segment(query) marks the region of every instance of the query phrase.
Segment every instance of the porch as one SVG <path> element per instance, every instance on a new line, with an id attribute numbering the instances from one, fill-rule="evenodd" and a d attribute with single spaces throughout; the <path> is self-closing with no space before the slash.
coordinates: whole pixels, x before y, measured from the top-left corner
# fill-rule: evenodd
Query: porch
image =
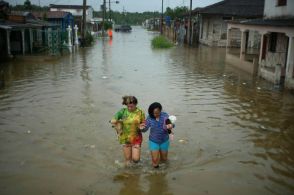
<path id="1" fill-rule="evenodd" d="M 227 45 L 226 60 L 230 63 L 254 75 L 257 75 L 267 80 L 276 84 L 285 84 L 286 87 L 290 88 L 294 88 L 294 74 L 293 70 L 294 54 L 294 25 L 290 25 L 284 21 L 279 21 L 279 22 L 267 20 L 248 20 L 250 21 L 238 22 L 230 22 L 228 25 L 227 38 Z M 248 38 L 252 32 L 257 32 L 259 35 L 259 46 L 248 50 Z M 241 31 L 240 48 L 233 48 L 232 44 L 235 41 L 231 35 L 233 29 L 237 29 Z"/>

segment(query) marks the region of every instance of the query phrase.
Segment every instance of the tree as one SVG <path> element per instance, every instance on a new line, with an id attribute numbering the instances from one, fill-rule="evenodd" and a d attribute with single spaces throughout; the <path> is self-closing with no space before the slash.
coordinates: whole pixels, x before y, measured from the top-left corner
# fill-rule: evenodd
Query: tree
<path id="1" fill-rule="evenodd" d="M 170 19 L 174 19 L 174 10 L 169 7 L 167 7 L 165 12 L 164 15 L 169 16 L 172 18 Z"/>
<path id="2" fill-rule="evenodd" d="M 24 6 L 26 10 L 31 10 L 32 9 L 32 5 L 30 1 L 31 0 L 27 0 L 24 2 Z"/>
<path id="3" fill-rule="evenodd" d="M 165 16 L 166 14 L 166 16 L 170 16 L 172 20 L 176 18 L 181 18 L 184 14 L 189 12 L 189 11 L 188 7 L 182 6 L 181 7 L 177 7 L 173 9 L 172 9 L 169 7 L 166 8 Z"/>

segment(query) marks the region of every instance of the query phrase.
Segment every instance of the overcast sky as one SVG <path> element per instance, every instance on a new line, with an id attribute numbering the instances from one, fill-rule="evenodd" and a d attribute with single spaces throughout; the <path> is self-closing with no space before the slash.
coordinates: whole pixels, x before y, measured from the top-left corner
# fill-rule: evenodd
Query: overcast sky
<path id="1" fill-rule="evenodd" d="M 134 12 L 155 11 L 161 11 L 161 0 L 118 0 L 121 2 L 118 4 L 111 3 L 111 9 L 118 11 L 123 11 L 123 7 L 126 11 L 130 12 Z M 42 6 L 46 5 L 53 4 L 65 4 L 78 5 L 83 3 L 83 0 L 30 0 L 32 4 L 36 4 L 39 5 L 39 2 Z M 164 4 L 164 11 L 167 6 L 173 8 L 177 6 L 189 6 L 190 4 L 190 0 L 163 0 Z M 222 0 L 193 0 L 193 8 L 206 6 L 220 1 Z M 103 2 L 103 0 L 87 0 L 87 4 L 92 6 L 96 12 L 100 9 L 100 6 Z M 23 4 L 25 0 L 4 0 L 6 1 L 13 5 L 18 4 Z M 116 0 L 110 0 L 111 1 L 112 2 Z M 105 0 L 108 2 L 109 0 Z"/>

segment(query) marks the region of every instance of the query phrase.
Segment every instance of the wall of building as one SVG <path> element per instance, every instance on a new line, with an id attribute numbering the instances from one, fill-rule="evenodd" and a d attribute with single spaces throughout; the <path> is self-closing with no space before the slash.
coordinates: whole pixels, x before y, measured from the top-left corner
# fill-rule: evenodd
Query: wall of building
<path id="1" fill-rule="evenodd" d="M 262 60 L 262 66 L 265 66 L 269 68 L 275 68 L 276 65 L 279 64 L 283 66 L 285 66 L 287 53 L 288 37 L 281 33 L 278 33 L 277 38 L 277 40 L 276 51 L 274 52 L 269 51 L 270 41 L 270 35 L 268 35 L 267 50 L 266 56 L 264 60 Z"/>
<path id="2" fill-rule="evenodd" d="M 248 46 L 250 48 L 257 49 L 261 48 L 260 47 L 261 36 L 259 32 L 258 34 L 258 31 L 255 31 L 251 30 L 249 31 Z"/>
<path id="3" fill-rule="evenodd" d="M 287 5 L 285 6 L 277 6 L 277 1 L 279 0 L 265 0 L 264 15 L 265 18 L 285 17 L 294 17 L 294 1 L 292 0 L 287 0 Z"/>
<path id="4" fill-rule="evenodd" d="M 200 23 L 200 35 L 199 42 L 206 45 L 213 46 L 225 47 L 226 45 L 226 39 L 227 27 L 227 23 L 220 17 L 214 16 L 212 17 L 202 17 Z"/>
<path id="5" fill-rule="evenodd" d="M 200 22 L 200 35 L 199 42 L 203 44 L 211 46 L 226 47 L 227 41 L 227 26 L 228 26 L 226 21 L 222 19 L 222 17 L 215 16 L 213 17 L 202 17 L 201 21 Z M 231 29 L 230 32 L 231 41 L 230 46 L 233 47 L 240 47 L 241 37 L 241 31 L 238 29 Z M 251 48 L 258 48 L 260 43 L 260 35 L 258 32 L 250 31 L 249 36 L 248 43 L 248 47 Z"/>

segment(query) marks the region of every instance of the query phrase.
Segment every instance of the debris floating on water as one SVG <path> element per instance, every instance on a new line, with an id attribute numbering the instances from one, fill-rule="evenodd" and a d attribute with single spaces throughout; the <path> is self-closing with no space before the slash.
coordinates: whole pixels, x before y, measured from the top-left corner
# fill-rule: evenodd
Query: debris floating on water
<path id="1" fill-rule="evenodd" d="M 106 76 L 102 76 L 102 79 L 107 79 L 109 77 Z"/>
<path id="2" fill-rule="evenodd" d="M 246 83 L 244 82 L 241 84 L 246 85 Z"/>
<path id="3" fill-rule="evenodd" d="M 97 146 L 94 145 L 86 144 L 84 146 L 85 148 L 89 148 L 93 149 Z"/>
<path id="4" fill-rule="evenodd" d="M 32 132 L 29 130 L 28 129 L 27 134 L 30 134 Z"/>
<path id="5" fill-rule="evenodd" d="M 189 142 L 185 139 L 181 139 L 177 141 L 180 143 L 184 143 L 185 144 Z"/>

